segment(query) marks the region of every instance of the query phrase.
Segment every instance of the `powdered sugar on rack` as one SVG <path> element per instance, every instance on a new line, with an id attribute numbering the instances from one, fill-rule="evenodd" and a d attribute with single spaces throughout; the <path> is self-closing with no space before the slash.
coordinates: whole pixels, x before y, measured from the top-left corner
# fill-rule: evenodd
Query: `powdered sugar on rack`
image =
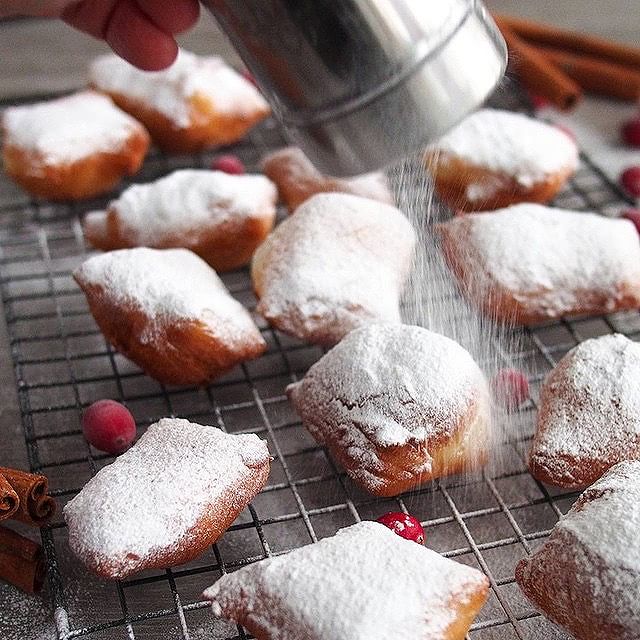
<path id="1" fill-rule="evenodd" d="M 3 112 L 2 125 L 5 135 L 5 143 L 36 154 L 43 164 L 59 164 L 70 163 L 96 153 L 119 151 L 131 135 L 142 130 L 142 126 L 138 122 L 115 106 L 109 98 L 92 91 L 85 91 L 70 96 L 26 106 L 10 107 Z"/>
<path id="2" fill-rule="evenodd" d="M 178 126 L 185 128 L 191 124 L 190 99 L 196 96 L 202 96 L 210 101 L 213 109 L 219 113 L 243 115 L 267 109 L 268 105 L 255 87 L 218 57 L 201 57 L 181 49 L 175 62 L 166 70 L 155 72 L 141 71 L 115 55 L 105 55 L 96 59 L 90 66 L 91 83 L 98 89 L 123 95 L 141 102 L 166 116 Z"/>
<path id="3" fill-rule="evenodd" d="M 265 442 L 253 434 L 229 435 L 214 427 L 197 425 L 186 420 L 168 418 L 151 425 L 135 446 L 97 474 L 65 508 L 64 513 L 69 529 L 69 543 L 73 551 L 86 562 L 99 569 L 105 563 L 128 573 L 147 562 L 160 550 L 176 548 L 185 543 L 192 530 L 209 506 L 232 487 L 243 484 L 254 468 L 264 465 L 269 456 Z"/>
<path id="4" fill-rule="evenodd" d="M 476 570 L 448 559 L 412 541 L 404 540 L 379 523 L 362 522 L 341 530 L 334 536 L 279 557 L 273 557 L 224 576 L 203 594 L 210 601 L 215 615 L 243 619 L 255 629 L 265 630 L 265 636 L 282 640 L 325 640 L 331 638 L 345 640 L 400 638 L 426 638 L 444 640 L 447 630 L 456 618 L 458 605 L 468 604 L 470 598 L 487 589 L 488 580 Z"/>

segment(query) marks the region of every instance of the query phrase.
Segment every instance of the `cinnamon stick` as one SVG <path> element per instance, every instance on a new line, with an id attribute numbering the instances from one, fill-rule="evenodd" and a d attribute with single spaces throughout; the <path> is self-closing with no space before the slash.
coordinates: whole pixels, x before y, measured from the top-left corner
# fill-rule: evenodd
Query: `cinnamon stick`
<path id="1" fill-rule="evenodd" d="M 46 567 L 42 546 L 5 527 L 0 526 L 0 579 L 9 583 L 29 593 L 39 592 L 43 584 L 46 571 Z"/>
<path id="2" fill-rule="evenodd" d="M 13 517 L 18 520 L 27 524 L 40 527 L 48 522 L 54 516 L 56 509 L 55 500 L 47 494 L 48 488 L 48 481 L 45 476 L 29 473 L 25 471 L 10 468 L 0 467 L 0 473 L 12 487 L 19 499 L 19 506 Z"/>
<path id="3" fill-rule="evenodd" d="M 613 63 L 635 67 L 640 71 L 640 48 L 634 47 L 613 42 L 588 34 L 574 32 L 562 29 L 549 25 L 511 16 L 499 15 L 493 15 L 496 21 L 508 28 L 521 38 L 529 42 L 599 58 Z"/>
<path id="4" fill-rule="evenodd" d="M 581 97 L 582 93 L 580 86 L 573 80 L 561 71 L 534 47 L 528 44 L 512 31 L 506 22 L 497 17 L 496 22 L 502 33 L 509 49 L 510 59 L 513 64 L 523 86 L 533 94 L 544 97 L 555 106 L 563 110 L 568 110 L 575 106 Z"/>
<path id="5" fill-rule="evenodd" d="M 640 66 L 637 72 L 629 67 L 605 61 L 588 55 L 571 53 L 560 49 L 547 47 L 538 47 L 539 51 L 550 61 L 580 85 L 584 91 L 591 93 L 628 101 L 636 101 L 640 96 Z"/>
<path id="6" fill-rule="evenodd" d="M 0 475 L 0 521 L 13 517 L 19 507 L 20 502 L 17 494 L 11 485 L 1 473 Z"/>

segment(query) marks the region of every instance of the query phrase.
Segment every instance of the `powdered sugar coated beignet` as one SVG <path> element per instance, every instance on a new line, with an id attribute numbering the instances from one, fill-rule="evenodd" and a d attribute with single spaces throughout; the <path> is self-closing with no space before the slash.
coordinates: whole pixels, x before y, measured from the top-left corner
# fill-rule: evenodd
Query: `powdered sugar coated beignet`
<path id="1" fill-rule="evenodd" d="M 552 199 L 576 170 L 578 163 L 578 152 L 574 141 L 559 128 L 524 115 L 495 109 L 482 109 L 469 116 L 432 146 L 427 155 L 427 166 L 434 176 L 436 189 L 441 198 L 453 208 L 465 211 L 476 211 L 496 209 L 520 202 L 534 202 L 545 203 Z"/>
<path id="2" fill-rule="evenodd" d="M 404 325 L 373 324 L 353 331 L 310 368 L 303 380 L 287 387 L 287 394 L 306 427 L 320 444 L 327 446 L 344 467 L 351 478 L 370 492 L 382 496 L 395 495 L 436 478 L 476 467 L 485 461 L 490 417 L 484 376 L 468 352 L 453 340 L 420 327 Z"/>
<path id="3" fill-rule="evenodd" d="M 166 70 L 155 72 L 143 72 L 112 53 L 98 57 L 90 66 L 90 80 L 93 87 L 108 94 L 123 109 L 145 124 L 157 144 L 165 150 L 178 153 L 193 153 L 206 147 L 233 143 L 242 138 L 250 128 L 269 114 L 269 106 L 255 86 L 230 67 L 220 57 L 202 57 L 181 49 L 175 62 Z"/>
<path id="4" fill-rule="evenodd" d="M 64 516 L 68 526 L 70 547 L 90 570 L 106 578 L 121 579 L 144 569 L 169 567 L 184 563 L 196 557 L 217 540 L 266 482 L 269 474 L 270 460 L 266 443 L 253 434 L 230 435 L 214 427 L 198 425 L 182 419 L 166 418 L 150 426 L 137 443 L 110 465 L 100 470 L 64 509 Z"/>
<path id="5" fill-rule="evenodd" d="M 356 326 L 377 321 L 400 321 L 399 299 L 411 265 L 415 235 L 406 217 L 395 207 L 352 195 L 332 193 L 315 195 L 298 208 L 295 214 L 280 224 L 255 253 L 252 264 L 253 285 L 259 300 L 258 311 L 276 328 L 310 342 L 333 345 Z"/>
<path id="6" fill-rule="evenodd" d="M 92 257 L 72 274 L 85 293 L 92 313 L 99 327 L 114 347 L 135 362 L 147 373 L 161 382 L 173 384 L 203 384 L 225 372 L 240 362 L 256 357 L 265 350 L 266 344 L 247 310 L 230 295 L 217 275 L 204 261 L 188 250 L 135 248 L 115 251 Z"/>
<path id="7" fill-rule="evenodd" d="M 633 224 L 626 220 L 607 218 L 594 214 L 555 209 L 533 204 L 520 204 L 499 211 L 462 216 L 439 225 L 445 257 L 469 298 L 488 315 L 500 321 L 528 324 L 580 314 L 601 314 L 640 307 L 640 240 Z"/>
<path id="8" fill-rule="evenodd" d="M 541 389 L 536 433 L 534 437 L 529 463 L 534 477 L 549 484 L 572 488 L 584 487 L 595 481 L 611 466 L 625 459 L 640 459 L 640 345 L 619 334 L 613 334 L 583 342 L 569 352 L 547 377 Z"/>
<path id="9" fill-rule="evenodd" d="M 348 179 L 342 179 L 326 176 L 320 173 L 300 149 L 295 147 L 287 147 L 271 153 L 264 158 L 262 163 L 265 174 L 276 183 L 281 197 L 291 212 L 313 195 L 323 192 L 340 192 L 369 198 L 392 205 L 394 201 L 386 176 L 381 172 L 363 175 Z"/>
<path id="10" fill-rule="evenodd" d="M 640 461 L 625 461 L 614 466 L 597 482 L 585 491 L 568 513 L 554 528 L 549 538 L 532 556 L 521 561 L 517 567 L 516 578 L 525 595 L 553 621 L 563 626 L 579 640 L 637 640 L 640 632 L 640 502 Z"/>
<path id="11" fill-rule="evenodd" d="M 405 540 L 377 522 L 362 522 L 340 530 L 335 536 L 277 557 L 272 557 L 223 576 L 203 594 L 211 602 L 214 614 L 239 622 L 259 640 L 388 640 L 392 638 L 422 638 L 432 640 L 461 640 L 487 598 L 489 580 L 477 570 L 445 558 L 415 542 Z"/>
<path id="12" fill-rule="evenodd" d="M 275 221 L 277 193 L 275 185 L 262 175 L 232 175 L 217 171 L 186 169 L 177 171 L 148 184 L 134 185 L 123 192 L 119 198 L 110 202 L 106 211 L 89 212 L 82 222 L 85 236 L 94 247 L 104 250 L 141 246 L 160 248 L 184 247 L 194 251 L 218 271 L 230 270 L 246 264 L 257 247 L 271 230 Z"/>
<path id="13" fill-rule="evenodd" d="M 135 174 L 141 166 L 149 146 L 149 137 L 144 127 L 113 104 L 109 98 L 91 91 L 85 91 L 73 95 L 30 105 L 8 108 L 2 114 L 2 131 L 4 139 L 3 160 L 6 173 L 27 191 L 37 196 L 56 200 L 85 198 L 109 191 L 125 176 Z"/>

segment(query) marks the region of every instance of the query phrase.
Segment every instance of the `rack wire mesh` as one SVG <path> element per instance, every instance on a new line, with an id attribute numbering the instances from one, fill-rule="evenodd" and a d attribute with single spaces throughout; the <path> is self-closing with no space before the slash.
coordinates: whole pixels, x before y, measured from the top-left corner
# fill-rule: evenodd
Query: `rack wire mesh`
<path id="1" fill-rule="evenodd" d="M 98 330 L 70 273 L 88 256 L 79 221 L 82 212 L 104 206 L 106 199 L 63 205 L 32 200 L 0 176 L 0 287 L 31 470 L 46 473 L 60 508 L 111 458 L 92 449 L 81 435 L 80 418 L 83 407 L 104 396 L 124 402 L 136 417 L 140 430 L 164 415 L 175 415 L 232 432 L 254 432 L 267 440 L 274 459 L 269 483 L 221 539 L 199 559 L 167 571 L 148 571 L 122 582 L 104 582 L 89 575 L 71 555 L 66 544 L 66 529 L 61 517 L 41 531 L 49 566 L 49 593 L 59 640 L 75 638 L 183 639 L 246 639 L 245 630 L 211 618 L 200 593 L 223 573 L 333 534 L 341 527 L 394 510 L 409 511 L 423 522 L 429 547 L 483 571 L 490 579 L 492 595 L 469 633 L 470 640 L 537 640 L 569 637 L 538 614 L 523 597 L 514 581 L 514 565 L 543 541 L 561 514 L 567 511 L 577 494 L 544 486 L 530 476 L 525 463 L 541 379 L 567 351 L 584 339 L 617 331 L 637 340 L 640 335 L 640 315 L 631 313 L 567 320 L 523 330 L 517 352 L 507 354 L 516 365 L 531 372 L 532 399 L 519 411 L 517 434 L 501 443 L 495 459 L 481 474 L 447 479 L 394 499 L 375 499 L 357 488 L 303 429 L 284 396 L 285 385 L 301 376 L 323 351 L 278 333 L 256 318 L 269 349 L 259 360 L 244 364 L 205 389 L 167 387 L 155 382 L 111 348 Z M 559 206 L 614 215 L 625 203 L 624 196 L 584 154 L 579 170 L 554 203 Z M 266 122 L 233 150 L 252 168 L 266 151 L 284 144 L 275 123 Z M 209 166 L 211 154 L 170 158 L 154 152 L 135 181 L 148 181 L 179 167 Z M 255 302 L 246 268 L 222 276 L 234 296 L 251 309 Z M 494 100 L 504 107 L 526 109 L 522 96 L 512 87 Z"/>

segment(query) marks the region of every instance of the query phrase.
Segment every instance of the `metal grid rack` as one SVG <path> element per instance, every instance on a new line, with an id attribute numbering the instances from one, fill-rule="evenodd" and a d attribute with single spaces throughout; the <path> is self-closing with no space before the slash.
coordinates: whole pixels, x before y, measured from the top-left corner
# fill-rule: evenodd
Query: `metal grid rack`
<path id="1" fill-rule="evenodd" d="M 484 571 L 491 581 L 491 597 L 469 633 L 470 640 L 557 639 L 568 637 L 533 610 L 514 583 L 514 564 L 540 544 L 577 495 L 545 487 L 529 475 L 525 462 L 541 379 L 569 349 L 586 338 L 618 331 L 636 339 L 640 336 L 640 315 L 629 313 L 559 322 L 522 331 L 519 350 L 508 355 L 520 367 L 531 372 L 532 400 L 517 414 L 515 435 L 502 442 L 491 464 L 477 476 L 450 478 L 394 499 L 376 499 L 358 489 L 302 428 L 284 396 L 284 385 L 300 377 L 323 352 L 279 333 L 256 318 L 269 349 L 261 359 L 243 365 L 205 389 L 166 387 L 152 380 L 111 348 L 97 328 L 70 273 L 87 255 L 78 218 L 84 211 L 104 206 L 106 199 L 67 205 L 55 205 L 31 200 L 0 176 L 0 287 L 9 334 L 24 431 L 31 468 L 49 476 L 52 492 L 62 507 L 111 458 L 92 449 L 81 436 L 80 418 L 83 407 L 104 396 L 125 402 L 142 428 L 163 416 L 175 415 L 237 433 L 251 431 L 266 439 L 275 459 L 268 485 L 217 544 L 199 559 L 167 571 L 149 571 L 122 582 L 104 582 L 89 575 L 71 555 L 66 544 L 66 528 L 60 516 L 41 532 L 49 563 L 49 590 L 59 638 L 220 639 L 248 638 L 243 629 L 212 619 L 200 597 L 202 590 L 227 571 L 333 534 L 341 527 L 394 510 L 409 511 L 423 521 L 429 547 Z M 556 201 L 555 205 L 614 214 L 625 204 L 623 194 L 583 155 L 579 171 Z M 252 168 L 265 151 L 283 144 L 279 130 L 270 122 L 258 127 L 244 143 L 232 149 Z M 147 181 L 181 166 L 208 166 L 212 155 L 171 158 L 154 154 L 134 181 Z M 246 269 L 226 274 L 222 278 L 236 298 L 251 308 L 255 303 Z M 500 106 L 523 108 L 521 97 L 514 90 L 499 97 Z"/>

